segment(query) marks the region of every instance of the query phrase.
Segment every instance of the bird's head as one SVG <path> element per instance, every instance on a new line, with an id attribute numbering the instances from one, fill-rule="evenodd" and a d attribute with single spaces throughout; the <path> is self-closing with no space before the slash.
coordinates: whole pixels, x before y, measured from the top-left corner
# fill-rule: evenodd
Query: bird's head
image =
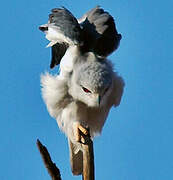
<path id="1" fill-rule="evenodd" d="M 72 96 L 75 99 L 82 102 L 88 106 L 91 107 L 98 107 L 104 104 L 105 98 L 111 87 L 112 83 L 112 69 L 110 65 L 105 61 L 95 61 L 91 62 L 87 61 L 88 62 L 84 62 L 84 64 L 79 64 L 76 68 L 75 66 L 74 71 L 72 75 L 71 82 L 69 85 L 69 92 Z"/>

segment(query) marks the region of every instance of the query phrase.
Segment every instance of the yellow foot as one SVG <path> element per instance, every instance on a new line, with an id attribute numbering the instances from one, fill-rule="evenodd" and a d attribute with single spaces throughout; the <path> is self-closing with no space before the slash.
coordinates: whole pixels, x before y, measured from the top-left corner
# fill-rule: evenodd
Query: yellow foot
<path id="1" fill-rule="evenodd" d="M 83 135 L 87 136 L 89 132 L 88 131 L 87 129 L 80 125 L 80 123 L 76 122 L 74 124 L 74 135 L 77 142 L 80 142 L 85 143 L 85 141 L 82 135 Z"/>

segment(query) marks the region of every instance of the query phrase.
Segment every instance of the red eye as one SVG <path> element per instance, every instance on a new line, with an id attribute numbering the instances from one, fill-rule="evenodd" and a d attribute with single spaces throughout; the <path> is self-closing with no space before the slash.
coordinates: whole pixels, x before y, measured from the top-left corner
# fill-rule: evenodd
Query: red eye
<path id="1" fill-rule="evenodd" d="M 91 91 L 84 87 L 82 87 L 83 91 L 87 93 L 91 93 Z"/>

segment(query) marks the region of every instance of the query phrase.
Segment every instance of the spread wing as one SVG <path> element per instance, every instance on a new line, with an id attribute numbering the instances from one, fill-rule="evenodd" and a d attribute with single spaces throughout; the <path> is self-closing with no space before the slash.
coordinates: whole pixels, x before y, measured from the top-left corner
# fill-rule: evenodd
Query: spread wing
<path id="1" fill-rule="evenodd" d="M 79 45 L 83 44 L 83 42 L 81 30 L 80 26 L 77 20 L 72 14 L 72 13 L 65 8 L 64 7 L 62 8 L 55 8 L 51 10 L 51 15 L 50 13 L 48 23 L 40 26 L 39 29 L 45 33 L 46 35 L 46 37 L 50 42 L 48 46 L 48 47 L 51 46 L 52 48 L 52 57 L 50 67 L 53 68 L 54 66 L 59 64 L 67 49 L 70 45 Z"/>
<path id="2" fill-rule="evenodd" d="M 106 57 L 118 48 L 121 38 L 121 34 L 118 34 L 113 17 L 107 12 L 98 6 L 85 13 L 82 18 L 78 20 L 78 21 L 82 27 L 85 39 L 84 38 L 85 44 L 85 46 L 87 46 L 89 50 L 93 51 L 97 56 L 104 58 Z"/>
<path id="3" fill-rule="evenodd" d="M 90 52 L 88 51 L 94 52 L 95 55 L 100 58 L 104 58 L 106 57 L 118 48 L 121 39 L 121 35 L 117 32 L 114 20 L 112 16 L 101 8 L 97 6 L 85 14 L 81 19 L 77 20 L 70 11 L 65 8 L 53 8 L 49 17 L 48 23 L 40 26 L 39 29 L 45 33 L 47 38 L 50 42 L 48 46 L 51 46 L 52 50 L 52 57 L 50 67 L 52 68 L 60 63 L 61 60 L 69 46 L 73 46 L 74 45 L 79 46 L 80 53 Z"/>

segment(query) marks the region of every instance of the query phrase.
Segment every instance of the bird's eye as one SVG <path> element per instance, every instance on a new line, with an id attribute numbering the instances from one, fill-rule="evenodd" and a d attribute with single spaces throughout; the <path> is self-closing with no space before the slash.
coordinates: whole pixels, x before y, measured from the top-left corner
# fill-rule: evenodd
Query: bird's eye
<path id="1" fill-rule="evenodd" d="M 91 93 L 91 91 L 84 87 L 82 87 L 83 91 L 87 93 Z"/>

